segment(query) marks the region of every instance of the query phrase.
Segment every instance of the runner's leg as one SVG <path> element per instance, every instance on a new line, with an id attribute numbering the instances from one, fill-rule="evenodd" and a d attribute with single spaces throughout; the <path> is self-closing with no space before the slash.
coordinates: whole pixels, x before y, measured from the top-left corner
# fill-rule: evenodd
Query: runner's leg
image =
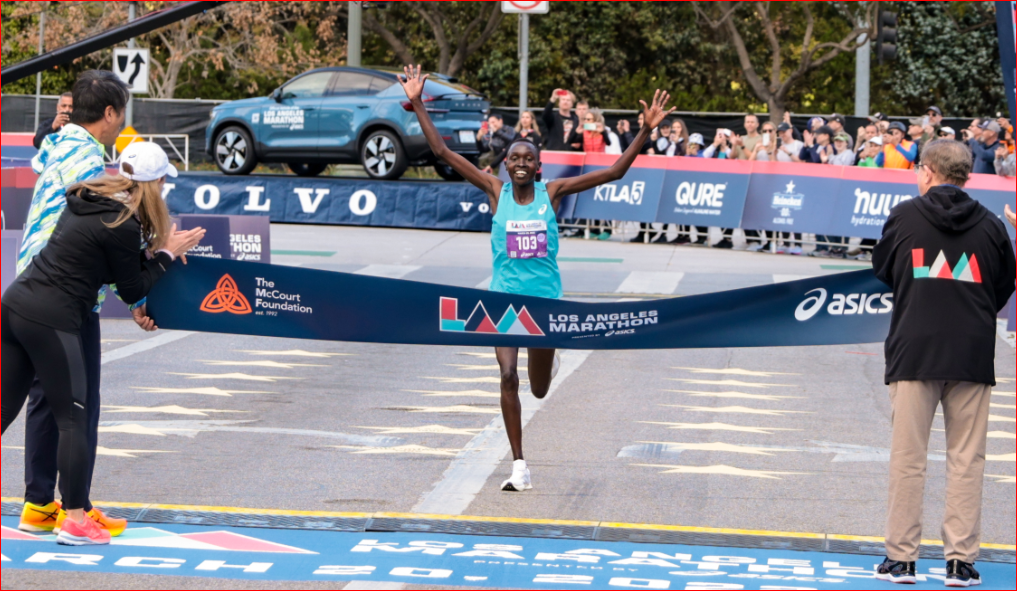
<path id="1" fill-rule="evenodd" d="M 528 375 L 531 391 L 536 398 L 541 400 L 545 398 L 549 390 L 552 380 L 552 372 L 555 355 L 555 350 L 551 349 L 528 349 Z"/>
<path id="2" fill-rule="evenodd" d="M 518 348 L 496 348 L 496 355 L 501 371 L 501 407 L 506 430 L 510 443 L 514 460 L 523 460 L 521 413 L 521 405 L 519 397 Z"/>

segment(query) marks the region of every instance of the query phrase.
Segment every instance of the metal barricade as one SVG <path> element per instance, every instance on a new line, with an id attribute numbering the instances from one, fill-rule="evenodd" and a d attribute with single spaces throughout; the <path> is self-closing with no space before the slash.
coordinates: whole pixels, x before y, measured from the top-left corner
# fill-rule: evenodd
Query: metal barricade
<path id="1" fill-rule="evenodd" d="M 189 171 L 190 136 L 186 134 L 139 134 L 130 136 L 121 136 L 121 138 L 131 138 L 131 143 L 138 141 L 147 141 L 155 143 L 161 146 L 167 153 L 171 161 L 176 160 L 182 164 L 185 171 Z M 116 164 L 119 155 L 115 144 L 110 152 L 107 152 L 106 158 L 107 164 Z"/>

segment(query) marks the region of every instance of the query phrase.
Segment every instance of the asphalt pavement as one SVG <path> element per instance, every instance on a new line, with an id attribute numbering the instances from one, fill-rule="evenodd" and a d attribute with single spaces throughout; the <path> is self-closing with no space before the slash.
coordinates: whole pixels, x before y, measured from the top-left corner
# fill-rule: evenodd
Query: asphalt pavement
<path id="1" fill-rule="evenodd" d="M 883 531 L 890 435 L 890 413 L 880 345 L 723 350 L 568 352 L 552 394 L 541 404 L 528 396 L 524 445 L 536 489 L 523 494 L 501 493 L 498 486 L 512 471 L 500 422 L 497 367 L 492 350 L 315 342 L 208 334 L 142 333 L 128 321 L 103 321 L 103 415 L 93 497 L 97 501 L 309 511 L 413 513 L 667 525 L 880 537 Z M 560 254 L 567 298 L 594 301 L 695 295 L 866 268 L 866 263 L 681 247 L 568 239 Z M 273 225 L 273 263 L 481 288 L 490 278 L 490 249 L 487 235 L 399 230 Z M 985 488 L 984 543 L 1015 545 L 1014 348 L 1001 337 L 997 343 L 997 377 Z M 26 572 L 4 569 L 2 588 L 226 588 L 221 581 Z M 931 443 L 924 537 L 938 540 L 945 498 L 944 436 L 937 430 Z M 3 439 L 2 494 L 7 500 L 22 497 L 23 428 L 20 420 Z"/>

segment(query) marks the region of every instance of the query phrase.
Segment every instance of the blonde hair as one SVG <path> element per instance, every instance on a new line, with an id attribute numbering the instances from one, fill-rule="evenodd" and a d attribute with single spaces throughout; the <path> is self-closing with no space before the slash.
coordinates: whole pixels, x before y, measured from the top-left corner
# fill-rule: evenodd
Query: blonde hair
<path id="1" fill-rule="evenodd" d="M 160 181 L 137 182 L 122 176 L 105 175 L 97 179 L 74 184 L 66 190 L 68 195 L 79 195 L 83 190 L 124 204 L 125 208 L 113 222 L 104 224 L 109 228 L 117 228 L 134 215 L 139 219 L 142 231 L 142 239 L 153 254 L 164 247 L 171 231 L 170 215 L 161 195 Z"/>
<path id="2" fill-rule="evenodd" d="M 539 136 L 541 135 L 539 127 L 537 123 L 537 119 L 533 112 L 529 111 L 524 111 L 520 116 L 519 120 L 515 126 L 515 130 L 520 133 L 523 131 L 522 122 L 522 114 L 529 114 L 531 119 L 532 124 L 530 130 L 535 133 Z"/>
<path id="3" fill-rule="evenodd" d="M 594 118 L 595 122 L 600 124 L 605 125 L 606 123 L 603 113 L 599 108 L 593 108 L 588 112 L 595 117 Z"/>

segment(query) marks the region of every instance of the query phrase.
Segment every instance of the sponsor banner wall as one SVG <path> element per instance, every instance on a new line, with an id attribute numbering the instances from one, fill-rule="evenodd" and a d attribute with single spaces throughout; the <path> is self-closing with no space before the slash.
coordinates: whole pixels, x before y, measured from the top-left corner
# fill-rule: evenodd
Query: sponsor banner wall
<path id="1" fill-rule="evenodd" d="M 656 221 L 668 164 L 668 159 L 647 156 L 639 156 L 632 167 L 621 181 L 602 185 L 579 195 L 574 217 L 586 219 L 634 221 L 651 223 Z M 583 175 L 608 168 L 618 160 L 618 156 L 599 154 L 586 154 Z"/>
<path id="2" fill-rule="evenodd" d="M 421 182 L 383 182 L 347 179 L 308 179 L 292 176 L 270 176 L 228 177 L 216 174 L 181 173 L 172 183 L 167 183 L 164 195 L 173 214 L 253 215 L 268 216 L 272 222 L 412 228 L 466 231 L 490 231 L 492 218 L 489 201 L 483 192 L 465 183 Z"/>
<path id="3" fill-rule="evenodd" d="M 788 283 L 668 300 L 599 304 L 576 303 L 391 279 L 215 259 L 192 259 L 187 266 L 176 263 L 148 296 L 149 313 L 161 328 L 166 329 L 302 339 L 396 344 L 601 350 L 805 346 L 882 342 L 888 333 L 893 305 L 892 291 L 869 271 L 841 274 Z"/>
<path id="4" fill-rule="evenodd" d="M 750 229 L 789 232 L 805 232 L 822 234 L 822 230 L 831 226 L 839 184 L 839 177 L 842 172 L 839 168 L 805 164 L 754 163 L 741 227 Z"/>
<path id="5" fill-rule="evenodd" d="M 724 162 L 717 160 L 682 158 L 668 158 L 666 174 L 656 221 L 659 222 L 701 226 L 740 227 L 749 187 L 752 164 L 748 162 Z"/>

